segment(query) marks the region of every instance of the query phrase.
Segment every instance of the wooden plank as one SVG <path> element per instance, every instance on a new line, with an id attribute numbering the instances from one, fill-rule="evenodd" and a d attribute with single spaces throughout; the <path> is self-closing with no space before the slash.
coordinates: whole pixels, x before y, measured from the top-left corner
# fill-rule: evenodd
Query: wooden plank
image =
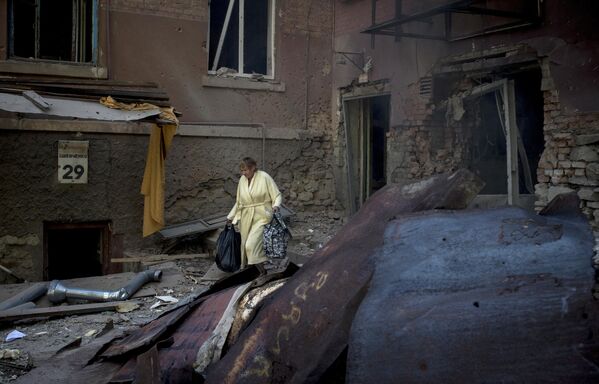
<path id="1" fill-rule="evenodd" d="M 508 205 L 518 205 L 519 201 L 519 183 L 518 166 L 516 112 L 515 98 L 514 81 L 510 80 L 504 83 L 504 87 L 503 94 L 506 131 L 506 142 L 508 182 Z"/>
<path id="2" fill-rule="evenodd" d="M 46 110 L 50 109 L 50 105 L 39 95 L 35 92 L 30 90 L 26 91 L 23 91 L 22 94 L 24 97 L 30 101 L 39 108 L 45 111 Z"/>
<path id="3" fill-rule="evenodd" d="M 106 303 L 98 303 L 61 306 L 44 308 L 28 309 L 17 311 L 0 311 L 0 322 L 7 322 L 29 318 L 54 317 L 95 313 L 106 311 L 115 311 L 122 302 L 110 302 Z"/>
<path id="4" fill-rule="evenodd" d="M 205 258 L 210 256 L 207 254 L 184 254 L 174 255 L 163 254 L 159 255 L 153 255 L 141 256 L 118 258 L 112 258 L 111 261 L 113 263 L 126 263 L 143 262 L 168 261 L 188 259 Z"/>

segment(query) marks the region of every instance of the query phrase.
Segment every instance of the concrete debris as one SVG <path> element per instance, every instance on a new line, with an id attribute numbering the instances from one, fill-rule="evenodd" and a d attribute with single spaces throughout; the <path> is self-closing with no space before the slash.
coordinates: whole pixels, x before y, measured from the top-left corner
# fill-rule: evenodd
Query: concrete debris
<path id="1" fill-rule="evenodd" d="M 17 349 L 1 349 L 0 352 L 0 359 L 9 359 L 13 360 L 18 359 L 21 354 L 21 351 Z"/>
<path id="2" fill-rule="evenodd" d="M 130 301 L 126 301 L 122 303 L 117 304 L 116 311 L 120 313 L 127 313 L 135 310 L 139 308 L 140 306 L 138 303 Z"/>
<path id="3" fill-rule="evenodd" d="M 156 296 L 156 298 L 164 302 L 169 303 L 177 303 L 179 300 L 177 298 L 170 296 Z"/>

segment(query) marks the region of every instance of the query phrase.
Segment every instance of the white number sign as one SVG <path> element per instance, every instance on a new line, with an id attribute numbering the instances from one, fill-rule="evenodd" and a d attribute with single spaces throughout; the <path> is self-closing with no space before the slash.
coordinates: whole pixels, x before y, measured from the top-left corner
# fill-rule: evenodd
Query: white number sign
<path id="1" fill-rule="evenodd" d="M 67 183 L 72 184 L 77 183 L 82 184 L 86 184 L 88 180 L 88 153 L 89 141 L 72 141 L 60 140 L 58 143 L 58 179 L 59 183 Z"/>

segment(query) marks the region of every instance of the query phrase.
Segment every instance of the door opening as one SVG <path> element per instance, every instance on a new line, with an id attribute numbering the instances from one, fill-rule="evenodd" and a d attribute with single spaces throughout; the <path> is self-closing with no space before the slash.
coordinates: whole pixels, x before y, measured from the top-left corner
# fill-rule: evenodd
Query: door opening
<path id="1" fill-rule="evenodd" d="M 471 137 L 468 166 L 471 170 L 482 178 L 486 185 L 474 201 L 471 207 L 486 207 L 509 204 L 530 208 L 534 208 L 534 186 L 537 182 L 536 169 L 544 147 L 543 126 L 543 100 L 540 88 L 540 72 L 537 70 L 518 73 L 505 79 L 474 87 L 469 97 L 470 101 L 474 98 L 477 103 L 475 110 L 478 115 Z"/>
<path id="2" fill-rule="evenodd" d="M 344 101 L 344 115 L 345 119 L 348 190 L 348 197 L 350 210 L 353 214 L 368 197 L 387 184 L 386 167 L 386 135 L 389 129 L 389 109 L 390 95 L 377 96 L 357 98 Z"/>
<path id="3" fill-rule="evenodd" d="M 46 280 L 75 278 L 101 275 L 107 273 L 109 265 L 110 241 L 110 227 L 108 222 L 66 223 L 44 222 L 44 276 Z"/>

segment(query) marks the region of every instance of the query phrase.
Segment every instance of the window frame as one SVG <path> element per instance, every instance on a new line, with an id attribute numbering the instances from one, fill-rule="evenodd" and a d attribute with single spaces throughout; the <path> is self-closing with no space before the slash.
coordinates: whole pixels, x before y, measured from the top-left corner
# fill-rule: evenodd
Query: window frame
<path id="1" fill-rule="evenodd" d="M 10 6 L 13 0 L 0 0 L 0 18 L 6 21 L 6 27 L 0 31 L 0 48 L 5 48 L 0 50 L 0 73 L 28 74 L 97 79 L 108 79 L 107 55 L 101 55 L 100 51 L 106 51 L 107 46 L 106 23 L 108 15 L 103 12 L 105 0 L 92 0 L 93 13 L 92 20 L 92 61 L 88 62 L 66 61 L 30 58 L 11 56 L 11 50 L 14 45 L 10 31 L 12 23 L 12 10 Z"/>
<path id="2" fill-rule="evenodd" d="M 275 76 L 275 18 L 276 0 L 268 0 L 268 24 L 267 37 L 267 61 L 266 66 L 267 70 L 267 74 L 262 74 L 265 79 L 274 80 Z M 245 9 L 244 5 L 246 0 L 229 0 L 228 8 L 233 8 L 235 1 L 239 1 L 238 30 L 238 58 L 237 73 L 231 73 L 230 77 L 236 77 L 251 78 L 256 76 L 250 73 L 239 72 L 243 70 L 244 62 L 243 58 L 244 54 L 244 13 Z M 209 1 L 208 8 L 208 25 L 207 40 L 206 44 L 207 48 L 207 59 L 208 75 L 217 75 L 218 61 L 215 60 L 211 69 L 210 65 L 210 40 L 211 20 L 210 13 L 211 1 Z M 228 29 L 227 18 L 221 29 L 221 35 L 219 38 L 219 45 L 224 43 L 224 35 L 222 35 L 225 23 Z M 215 59 L 219 56 L 218 47 L 215 55 Z"/>

